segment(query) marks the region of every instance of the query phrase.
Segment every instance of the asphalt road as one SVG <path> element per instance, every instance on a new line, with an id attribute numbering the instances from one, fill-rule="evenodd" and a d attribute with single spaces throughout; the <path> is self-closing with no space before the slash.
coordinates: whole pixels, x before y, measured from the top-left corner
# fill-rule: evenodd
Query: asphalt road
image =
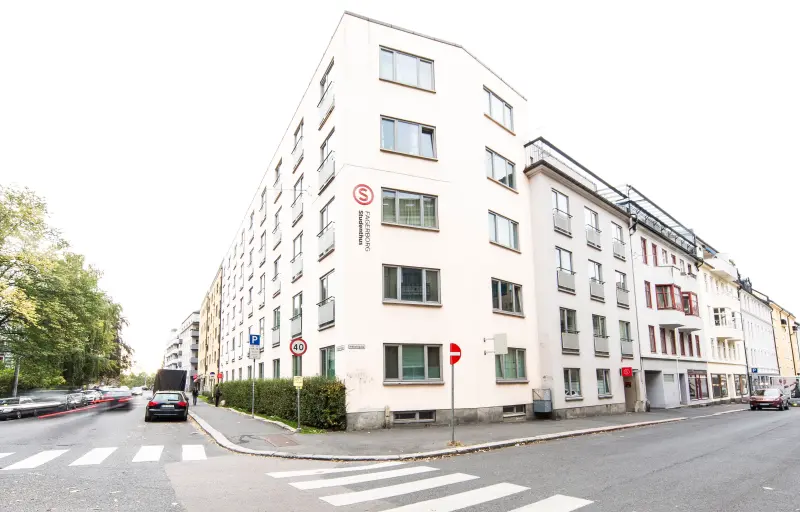
<path id="1" fill-rule="evenodd" d="M 16 452 L 0 460 L 0 510 L 28 511 L 103 510 L 214 510 L 303 512 L 342 510 L 346 512 L 395 510 L 412 511 L 442 510 L 555 512 L 652 511 L 788 512 L 800 510 L 800 470 L 800 449 L 796 440 L 800 419 L 800 410 L 739 412 L 657 426 L 589 436 L 449 458 L 379 466 L 362 463 L 331 463 L 275 459 L 233 454 L 215 445 L 191 423 L 143 423 L 141 407 L 129 412 L 0 423 L 0 452 Z M 5 469 L 39 451 L 68 449 L 66 453 L 33 469 Z M 98 465 L 69 466 L 95 447 L 119 447 Z M 132 459 L 144 445 L 164 445 L 158 461 L 133 463 Z M 206 460 L 183 460 L 181 445 L 202 445 Z"/>

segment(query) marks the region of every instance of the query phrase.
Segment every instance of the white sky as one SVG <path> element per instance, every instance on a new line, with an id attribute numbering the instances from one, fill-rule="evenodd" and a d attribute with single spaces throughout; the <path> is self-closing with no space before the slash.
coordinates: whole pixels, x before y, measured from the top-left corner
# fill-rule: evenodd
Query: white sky
<path id="1" fill-rule="evenodd" d="M 123 336 L 134 346 L 140 367 L 157 369 L 168 332 L 197 308 L 344 9 L 464 45 L 529 99 L 532 136 L 543 135 L 613 185 L 630 182 L 719 250 L 730 253 L 745 276 L 789 310 L 800 313 L 796 268 L 799 175 L 795 151 L 800 137 L 799 4 L 795 2 L 670 2 L 658 7 L 649 2 L 495 2 L 475 4 L 425 1 L 223 2 L 180 1 L 101 2 L 0 2 L 0 183 L 31 187 L 50 202 L 51 220 L 89 261 L 104 270 L 103 285 L 123 306 L 130 325 Z"/>

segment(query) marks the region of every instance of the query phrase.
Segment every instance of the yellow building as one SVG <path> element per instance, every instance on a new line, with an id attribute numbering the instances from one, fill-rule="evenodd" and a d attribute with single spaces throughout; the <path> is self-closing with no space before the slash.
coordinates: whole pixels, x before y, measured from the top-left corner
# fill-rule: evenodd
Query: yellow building
<path id="1" fill-rule="evenodd" d="M 200 312 L 200 339 L 198 357 L 198 377 L 202 391 L 211 391 L 213 383 L 216 382 L 216 376 L 219 372 L 220 324 L 220 314 L 222 279 L 222 269 L 220 265 L 209 290 L 203 299 Z"/>
<path id="2" fill-rule="evenodd" d="M 770 305 L 772 308 L 772 319 L 775 338 L 777 356 L 780 375 L 784 377 L 793 377 L 798 375 L 798 368 L 800 368 L 800 360 L 798 360 L 797 347 L 797 334 L 795 330 L 796 323 L 794 315 L 784 309 L 774 301 L 770 300 Z"/>

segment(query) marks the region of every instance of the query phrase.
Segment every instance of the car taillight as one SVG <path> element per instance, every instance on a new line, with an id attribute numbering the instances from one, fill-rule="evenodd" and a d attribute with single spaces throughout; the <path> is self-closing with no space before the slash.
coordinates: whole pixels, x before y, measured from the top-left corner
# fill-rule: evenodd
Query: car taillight
<path id="1" fill-rule="evenodd" d="M 180 401 L 176 404 L 180 407 L 185 407 L 189 404 L 188 403 L 184 401 Z"/>
<path id="2" fill-rule="evenodd" d="M 153 407 L 158 406 L 158 403 L 154 401 L 149 401 L 147 405 L 149 406 L 147 407 Z"/>

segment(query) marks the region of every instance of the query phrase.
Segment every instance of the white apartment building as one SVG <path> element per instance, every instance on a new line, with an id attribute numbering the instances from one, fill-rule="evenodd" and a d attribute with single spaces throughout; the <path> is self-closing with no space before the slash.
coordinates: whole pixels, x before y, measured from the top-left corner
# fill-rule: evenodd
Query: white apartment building
<path id="1" fill-rule="evenodd" d="M 596 192 L 609 186 L 582 165 L 541 137 L 526 145 L 526 173 L 530 197 L 530 224 L 532 229 L 534 274 L 538 327 L 540 386 L 554 390 L 554 407 L 557 416 L 563 417 L 642 410 L 644 395 L 641 382 L 638 347 L 634 340 L 636 329 L 635 312 L 630 285 L 633 273 L 632 256 L 629 252 L 629 214 Z M 623 368 L 630 370 L 629 376 L 623 377 Z"/>
<path id="2" fill-rule="evenodd" d="M 165 345 L 163 364 L 163 368 L 170 369 L 184 369 L 183 352 L 177 329 L 171 329 Z"/>
<path id="3" fill-rule="evenodd" d="M 747 364 L 745 355 L 744 336 L 739 297 L 738 270 L 728 255 L 718 252 L 702 240 L 697 239 L 703 250 L 704 261 L 700 269 L 703 282 L 700 292 L 701 314 L 704 319 L 705 333 L 709 341 L 708 368 L 711 384 L 711 397 L 716 400 L 726 400 L 740 398 L 749 395 L 747 376 Z"/>
<path id="4" fill-rule="evenodd" d="M 767 298 L 762 299 L 753 288 L 749 279 L 743 279 L 739 290 L 740 306 L 742 317 L 743 332 L 750 377 L 751 389 L 757 389 L 769 386 L 780 376 L 772 322 L 772 309 Z"/>
<path id="5" fill-rule="evenodd" d="M 172 329 L 166 343 L 163 367 L 169 369 L 183 369 L 187 371 L 187 390 L 194 378 L 197 374 L 198 366 L 199 331 L 200 314 L 198 310 L 190 314 L 181 324 L 180 329 Z"/>

